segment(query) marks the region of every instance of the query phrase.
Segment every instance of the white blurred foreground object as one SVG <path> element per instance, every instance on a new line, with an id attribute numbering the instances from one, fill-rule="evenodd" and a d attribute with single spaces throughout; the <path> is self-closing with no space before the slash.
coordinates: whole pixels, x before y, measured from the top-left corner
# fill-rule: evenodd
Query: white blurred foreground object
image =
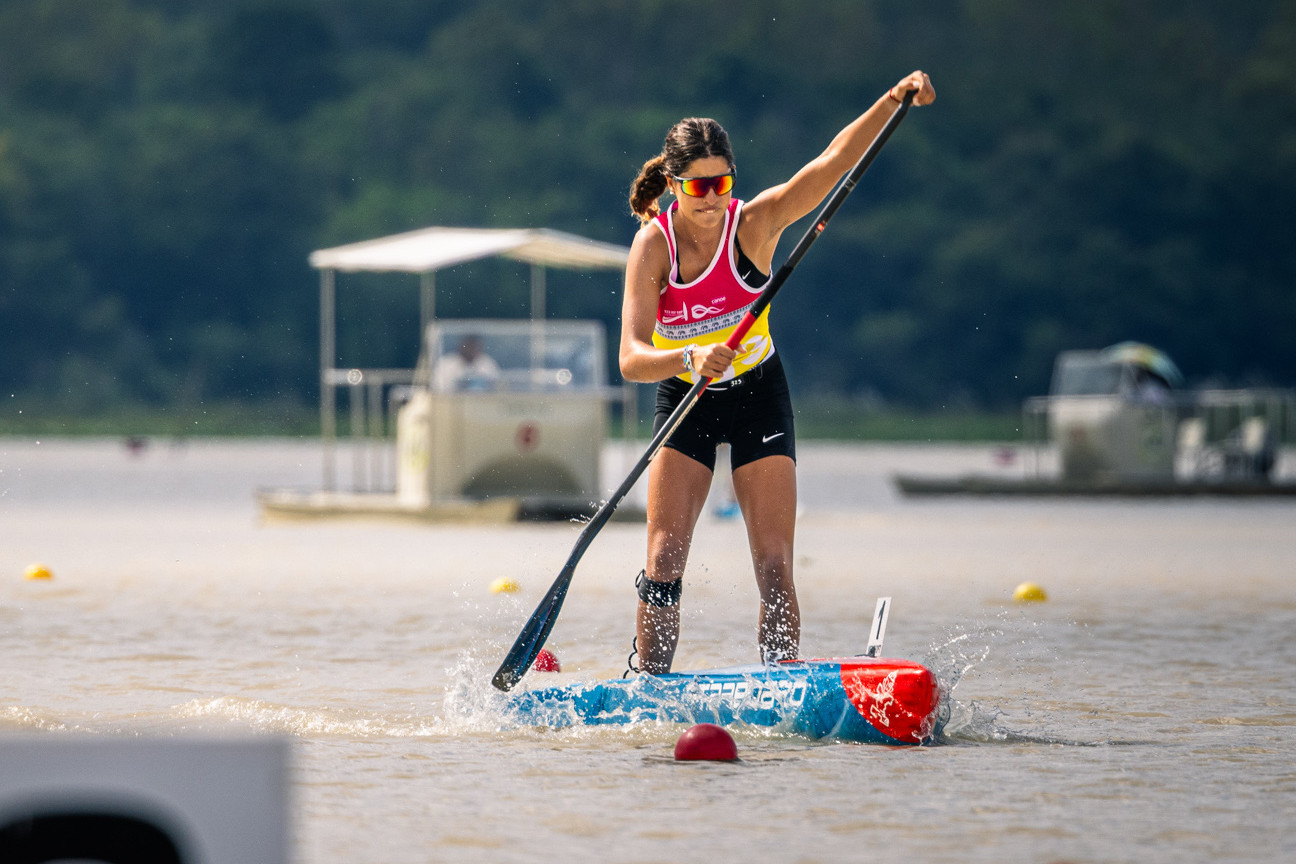
<path id="1" fill-rule="evenodd" d="M 0 861 L 39 862 L 73 860 L 199 864 L 285 864 L 289 861 L 288 741 L 280 738 L 212 739 L 168 738 L 152 739 L 29 735 L 0 737 Z"/>

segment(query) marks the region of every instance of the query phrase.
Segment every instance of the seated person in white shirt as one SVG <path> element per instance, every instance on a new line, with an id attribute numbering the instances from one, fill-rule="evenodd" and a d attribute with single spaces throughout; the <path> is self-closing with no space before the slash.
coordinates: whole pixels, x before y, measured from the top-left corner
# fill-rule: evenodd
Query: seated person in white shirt
<path id="1" fill-rule="evenodd" d="M 456 352 L 446 354 L 439 358 L 434 369 L 432 382 L 434 389 L 443 392 L 492 389 L 499 377 L 500 370 L 496 361 L 484 352 L 480 337 L 470 334 L 464 337 Z"/>

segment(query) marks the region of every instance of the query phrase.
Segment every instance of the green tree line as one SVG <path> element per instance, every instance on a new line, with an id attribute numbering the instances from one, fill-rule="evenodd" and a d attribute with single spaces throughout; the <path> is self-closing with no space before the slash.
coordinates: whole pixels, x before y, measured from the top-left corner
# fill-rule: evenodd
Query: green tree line
<path id="1" fill-rule="evenodd" d="M 317 391 L 316 276 L 306 263 L 310 250 L 430 225 L 550 227 L 627 245 L 636 227 L 625 200 L 630 180 L 680 116 L 713 115 L 729 130 L 737 155 L 740 197 L 786 178 L 902 75 L 918 67 L 933 75 L 937 104 L 914 112 L 776 302 L 774 330 L 798 388 L 921 408 L 955 405 L 1002 408 L 1045 389 L 1055 353 L 1136 338 L 1164 348 L 1193 380 L 1290 384 L 1296 379 L 1296 243 L 1296 5 L 1275 0 L 1105 0 L 1052 4 L 1014 0 L 822 0 L 505 2 L 501 0 L 3 0 L 0 4 L 0 359 L 6 408 L 91 413 L 122 405 L 312 405 Z M 356 281 L 362 290 L 342 295 L 343 363 L 412 367 L 418 342 L 412 292 Z M 500 263 L 442 273 L 437 311 L 446 315 L 524 315 L 525 273 Z M 549 314 L 618 322 L 620 285 L 609 275 L 551 273 Z"/>

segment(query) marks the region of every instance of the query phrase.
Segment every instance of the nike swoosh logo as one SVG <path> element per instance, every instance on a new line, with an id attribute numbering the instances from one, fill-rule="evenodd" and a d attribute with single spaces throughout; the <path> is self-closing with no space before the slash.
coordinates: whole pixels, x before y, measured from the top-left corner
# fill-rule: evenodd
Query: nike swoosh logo
<path id="1" fill-rule="evenodd" d="M 772 440 L 785 434 L 784 432 L 779 432 L 762 438 L 762 443 L 766 443 Z"/>

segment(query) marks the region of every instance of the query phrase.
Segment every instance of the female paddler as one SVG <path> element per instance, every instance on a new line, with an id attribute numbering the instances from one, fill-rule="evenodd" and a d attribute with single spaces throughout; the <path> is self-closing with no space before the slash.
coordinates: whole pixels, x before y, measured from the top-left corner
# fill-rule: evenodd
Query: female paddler
<path id="1" fill-rule="evenodd" d="M 693 533 L 710 488 L 718 443 L 730 443 L 734 492 L 745 520 L 760 598 L 758 644 L 763 662 L 797 657 L 801 624 L 792 571 L 796 505 L 795 436 L 788 385 L 770 333 L 767 308 L 735 352 L 723 344 L 768 281 L 776 246 L 784 229 L 815 210 L 860 158 L 910 89 L 916 106 L 930 104 L 936 97 L 929 77 L 918 70 L 896 84 L 834 138 L 825 151 L 783 183 L 770 187 L 746 202 L 734 196 L 735 160 L 726 131 L 713 119 L 685 118 L 668 131 L 662 153 L 645 163 L 632 188 L 629 203 L 642 224 L 633 241 L 626 274 L 619 362 L 625 379 L 658 383 L 654 430 L 660 429 L 699 375 L 714 380 L 654 460 L 649 470 L 647 563 L 638 580 L 639 603 L 631 670 L 659 674 L 670 670 L 678 639 L 681 585 Z M 663 213 L 657 200 L 668 191 L 674 199 Z"/>

